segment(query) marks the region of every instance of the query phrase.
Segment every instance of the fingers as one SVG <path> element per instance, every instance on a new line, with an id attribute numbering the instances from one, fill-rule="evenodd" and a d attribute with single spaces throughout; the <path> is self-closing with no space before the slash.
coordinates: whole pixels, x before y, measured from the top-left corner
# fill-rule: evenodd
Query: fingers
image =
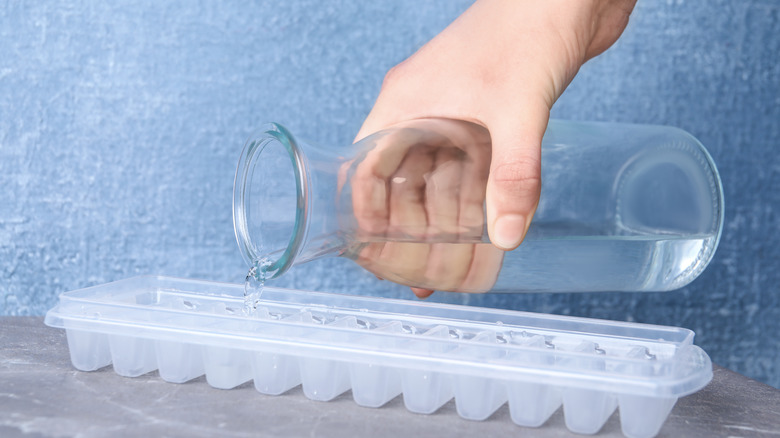
<path id="1" fill-rule="evenodd" d="M 501 269 L 505 252 L 497 248 L 493 245 L 485 244 L 474 245 L 473 260 L 467 275 L 464 279 L 460 287 L 463 292 L 486 292 L 490 290 L 496 282 Z"/>
<path id="2" fill-rule="evenodd" d="M 355 262 L 375 275 L 394 282 L 407 285 L 414 285 L 422 287 L 436 287 L 429 285 L 430 281 L 426 276 L 427 262 L 431 245 L 423 243 L 405 242 L 394 241 L 396 242 L 380 242 L 365 244 L 355 256 Z"/>
<path id="3" fill-rule="evenodd" d="M 425 190 L 424 207 L 426 211 L 428 220 L 428 237 L 436 239 L 439 235 L 456 236 L 458 231 L 459 204 L 458 200 L 462 183 L 462 151 L 452 147 L 442 147 L 435 151 L 435 160 L 431 169 L 425 177 Z"/>
<path id="4" fill-rule="evenodd" d="M 421 132 L 408 129 L 399 129 L 390 133 L 378 134 L 371 144 L 363 145 L 368 151 L 362 161 L 357 162 L 350 182 L 352 193 L 352 207 L 360 232 L 369 236 L 383 237 L 389 225 L 390 215 L 390 181 L 403 162 L 411 146 L 415 145 L 417 137 L 421 136 Z"/>
<path id="5" fill-rule="evenodd" d="M 541 98 L 538 104 L 526 105 L 522 110 L 509 113 L 518 115 L 517 119 L 500 120 L 489 125 L 492 142 L 492 159 L 486 194 L 486 205 L 489 236 L 493 244 L 502 250 L 512 250 L 520 244 L 529 226 L 538 203 L 541 189 L 541 143 L 549 117 L 549 108 Z"/>
<path id="6" fill-rule="evenodd" d="M 425 206 L 426 192 L 426 177 L 434 166 L 434 151 L 423 145 L 410 148 L 396 172 L 390 176 L 388 184 L 389 188 L 389 221 L 388 238 L 405 238 L 409 237 L 422 238 L 426 235 L 428 224 L 428 213 Z"/>
<path id="7" fill-rule="evenodd" d="M 488 181 L 491 158 L 491 147 L 490 136 L 487 130 L 480 127 L 472 130 L 472 138 L 467 149 L 467 156 L 462 165 L 461 188 L 459 195 L 459 214 L 458 218 L 459 232 L 459 241 L 481 241 L 483 237 L 485 221 L 485 210 L 484 212 L 487 181 Z"/>
<path id="8" fill-rule="evenodd" d="M 458 242 L 460 235 L 459 219 L 460 195 L 467 188 L 463 186 L 463 164 L 467 154 L 460 148 L 449 146 L 440 148 L 437 152 L 434 169 L 427 177 L 425 207 L 428 214 L 428 236 L 435 242 L 439 242 L 443 239 L 448 242 Z M 426 276 L 440 290 L 458 290 L 467 274 L 472 261 L 473 245 L 457 243 L 432 243 L 427 263 Z"/>
<path id="9" fill-rule="evenodd" d="M 396 282 L 417 286 L 416 293 L 422 297 L 429 296 L 433 288 L 444 290 L 460 290 L 472 264 L 474 243 L 459 243 L 462 227 L 460 210 L 463 204 L 473 216 L 475 207 L 481 219 L 471 218 L 465 222 L 478 225 L 481 233 L 485 183 L 490 159 L 488 136 L 484 128 L 454 121 L 436 120 L 418 120 L 405 123 L 400 131 L 380 137 L 362 161 L 357 163 L 353 185 L 353 199 L 362 229 L 379 228 L 365 224 L 366 220 L 379 218 L 385 225 L 385 232 L 362 248 L 356 261 L 375 274 Z M 478 177 L 464 175 L 465 166 L 473 173 L 476 161 L 481 163 Z M 381 191 L 364 183 L 382 179 L 386 181 Z M 387 202 L 377 202 L 375 198 L 385 198 Z M 444 239 L 450 243 L 436 243 Z M 409 237 L 417 242 L 408 242 Z M 475 127 L 479 133 L 472 132 Z"/>

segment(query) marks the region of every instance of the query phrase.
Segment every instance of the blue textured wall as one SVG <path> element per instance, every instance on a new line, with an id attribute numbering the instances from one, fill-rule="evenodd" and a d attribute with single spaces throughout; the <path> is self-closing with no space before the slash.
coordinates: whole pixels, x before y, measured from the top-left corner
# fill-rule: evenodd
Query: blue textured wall
<path id="1" fill-rule="evenodd" d="M 232 180 L 242 142 L 261 121 L 278 120 L 304 139 L 348 145 L 372 105 L 385 71 L 441 30 L 468 5 L 467 1 L 293 1 L 250 5 L 177 1 L 155 2 L 2 2 L 0 15 L 0 314 L 42 314 L 53 305 L 59 292 L 146 273 L 232 281 L 241 281 L 246 270 L 234 242 L 231 214 Z M 710 149 L 722 173 L 727 203 L 725 232 L 718 253 L 707 271 L 689 287 L 673 293 L 630 294 L 438 296 L 437 300 L 684 326 L 697 331 L 697 340 L 716 362 L 780 388 L 780 223 L 780 153 L 775 145 L 780 135 L 780 3 L 773 1 L 641 1 L 625 34 L 615 47 L 583 68 L 553 111 L 558 118 L 621 121 L 675 125 L 692 132 Z M 282 281 L 285 286 L 409 297 L 405 289 L 376 279 L 343 260 L 324 260 L 299 269 Z"/>

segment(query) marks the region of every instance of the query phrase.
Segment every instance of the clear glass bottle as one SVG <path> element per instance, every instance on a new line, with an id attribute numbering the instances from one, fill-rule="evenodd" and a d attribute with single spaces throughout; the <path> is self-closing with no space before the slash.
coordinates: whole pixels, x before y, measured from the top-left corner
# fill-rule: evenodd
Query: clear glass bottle
<path id="1" fill-rule="evenodd" d="M 444 119 L 422 119 L 402 123 L 347 146 L 323 147 L 301 142 L 279 124 L 269 123 L 248 141 L 239 160 L 234 189 L 234 226 L 242 256 L 263 280 L 278 277 L 294 265 L 325 256 L 345 256 L 380 277 L 411 286 L 441 290 L 475 292 L 667 291 L 685 286 L 701 273 L 713 256 L 721 234 L 723 219 L 723 196 L 719 174 L 709 154 L 697 140 L 683 130 L 664 126 L 550 121 L 542 146 L 542 187 L 540 203 L 524 241 L 515 251 L 503 252 L 490 244 L 485 223 L 484 199 L 491 154 L 490 134 L 482 127 L 468 122 Z"/>

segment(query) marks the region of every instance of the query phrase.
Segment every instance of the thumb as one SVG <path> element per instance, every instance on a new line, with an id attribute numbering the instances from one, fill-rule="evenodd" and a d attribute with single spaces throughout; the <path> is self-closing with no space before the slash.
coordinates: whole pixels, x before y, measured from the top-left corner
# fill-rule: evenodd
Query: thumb
<path id="1" fill-rule="evenodd" d="M 523 106 L 517 111 L 507 112 L 512 118 L 505 117 L 488 125 L 492 143 L 492 157 L 486 193 L 486 205 L 488 232 L 492 243 L 497 247 L 504 250 L 513 250 L 522 242 L 538 204 L 541 190 L 541 143 L 549 118 L 549 108 L 544 102 Z"/>

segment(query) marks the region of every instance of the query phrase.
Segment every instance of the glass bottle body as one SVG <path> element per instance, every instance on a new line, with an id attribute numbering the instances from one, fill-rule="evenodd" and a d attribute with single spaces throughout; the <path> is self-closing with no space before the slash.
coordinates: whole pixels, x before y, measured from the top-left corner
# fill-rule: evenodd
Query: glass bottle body
<path id="1" fill-rule="evenodd" d="M 239 163 L 234 191 L 234 225 L 243 256 L 250 264 L 261 266 L 265 278 L 275 278 L 294 265 L 323 256 L 345 256 L 380 277 L 411 286 L 440 290 L 479 292 L 663 291 L 683 287 L 699 275 L 713 256 L 724 220 L 721 182 L 711 157 L 696 139 L 679 129 L 659 126 L 551 121 L 542 144 L 542 197 L 521 247 L 507 253 L 492 246 L 487 233 L 484 205 L 491 155 L 490 135 L 483 127 L 466 122 L 443 119 L 421 119 L 399 124 L 346 147 L 318 147 L 300 142 L 282 127 L 271 123 L 247 143 Z"/>

